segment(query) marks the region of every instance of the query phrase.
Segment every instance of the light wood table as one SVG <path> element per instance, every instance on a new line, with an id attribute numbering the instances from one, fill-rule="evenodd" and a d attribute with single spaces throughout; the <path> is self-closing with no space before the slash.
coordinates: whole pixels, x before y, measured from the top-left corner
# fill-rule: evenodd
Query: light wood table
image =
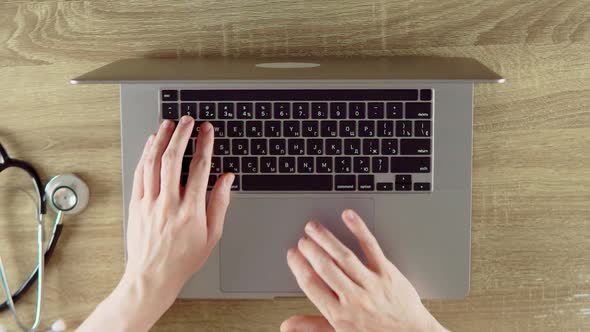
<path id="1" fill-rule="evenodd" d="M 247 0 L 225 1 L 183 0 L 97 0 L 77 1 L 33 0 L 3 0 L 0 4 L 0 140 L 13 156 L 32 162 L 46 179 L 62 172 L 77 172 L 89 182 L 92 195 L 89 207 L 82 215 L 66 219 L 63 237 L 47 270 L 44 319 L 47 323 L 62 316 L 71 328 L 78 325 L 117 283 L 123 268 L 123 255 L 118 86 L 70 86 L 67 79 L 120 58 L 164 56 L 411 55 L 462 56 L 476 58 L 504 76 L 508 82 L 500 85 L 478 85 L 475 91 L 472 254 L 471 294 L 467 299 L 452 301 L 426 301 L 426 305 L 445 326 L 457 331 L 590 331 L 590 4 L 587 0 L 493 1 L 432 0 L 420 1 L 307 1 Z M 295 313 L 312 313 L 316 311 L 306 299 L 284 299 L 269 301 L 178 301 L 153 330 L 158 331 L 277 331 L 282 320 Z M 22 277 L 33 263 L 34 222 L 29 211 L 9 211 L 4 203 L 0 215 L 0 249 L 12 277 Z M 33 291 L 19 304 L 22 311 L 32 312 Z M 12 324 L 8 315 L 1 314 L 0 322 Z M 7 175 L 0 185 L 8 186 Z"/>

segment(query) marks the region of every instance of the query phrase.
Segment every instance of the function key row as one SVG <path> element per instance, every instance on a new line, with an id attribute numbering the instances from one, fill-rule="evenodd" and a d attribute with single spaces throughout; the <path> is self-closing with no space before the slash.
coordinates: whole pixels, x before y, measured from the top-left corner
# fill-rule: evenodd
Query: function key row
<path id="1" fill-rule="evenodd" d="M 163 119 L 177 119 L 182 116 L 188 115 L 196 119 L 204 119 L 208 120 L 217 119 L 309 119 L 400 119 L 404 118 L 404 112 L 406 119 L 432 119 L 432 104 L 428 102 L 404 102 L 321 102 L 292 102 L 259 102 L 255 103 L 245 102 L 222 102 L 218 103 L 210 102 L 188 102 L 178 103 L 164 102 L 161 106 Z"/>
<path id="2" fill-rule="evenodd" d="M 433 93 L 432 89 L 325 89 L 304 90 L 298 89 L 266 90 L 259 89 L 253 90 L 181 90 L 167 89 L 161 91 L 161 101 L 196 101 L 209 100 L 214 101 L 237 100 L 249 101 L 276 100 L 308 101 L 319 100 L 331 101 L 336 100 L 365 100 L 370 101 L 374 100 L 395 101 L 414 101 L 421 100 L 428 101 L 432 100 Z"/>

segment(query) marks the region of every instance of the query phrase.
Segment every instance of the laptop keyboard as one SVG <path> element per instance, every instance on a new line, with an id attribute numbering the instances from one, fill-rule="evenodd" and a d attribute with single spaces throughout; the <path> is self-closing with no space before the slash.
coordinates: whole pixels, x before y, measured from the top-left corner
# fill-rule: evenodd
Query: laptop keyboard
<path id="1" fill-rule="evenodd" d="M 214 127 L 215 139 L 209 184 L 210 190 L 217 178 L 226 171 L 237 174 L 232 190 L 240 191 L 314 192 L 323 191 L 386 192 L 432 192 L 432 136 L 434 108 L 433 89 L 307 90 L 192 90 L 162 89 L 160 93 L 160 119 L 177 121 L 184 115 L 191 115 L 197 121 L 183 161 L 181 181 L 185 185 L 200 123 L 208 120 Z"/>

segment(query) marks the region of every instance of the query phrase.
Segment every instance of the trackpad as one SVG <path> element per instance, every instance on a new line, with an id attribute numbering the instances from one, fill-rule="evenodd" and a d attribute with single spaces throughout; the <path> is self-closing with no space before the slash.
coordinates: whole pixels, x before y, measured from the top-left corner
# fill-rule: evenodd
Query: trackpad
<path id="1" fill-rule="evenodd" d="M 279 198 L 236 198 L 230 205 L 220 246 L 220 266 L 221 290 L 225 292 L 271 292 L 276 293 L 301 292 L 287 264 L 286 255 L 288 248 L 295 247 L 299 239 L 304 233 L 304 226 L 308 220 L 318 221 L 330 230 L 346 245 L 364 260 L 362 253 L 356 241 L 341 219 L 341 211 L 350 207 L 359 213 L 373 232 L 374 204 L 373 199 L 339 199 L 323 198 L 319 199 Z"/>

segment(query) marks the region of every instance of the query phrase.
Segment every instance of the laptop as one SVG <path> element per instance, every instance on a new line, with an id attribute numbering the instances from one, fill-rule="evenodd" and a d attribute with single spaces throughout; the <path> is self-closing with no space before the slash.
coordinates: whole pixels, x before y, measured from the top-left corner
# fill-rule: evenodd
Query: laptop
<path id="1" fill-rule="evenodd" d="M 308 219 L 321 222 L 362 258 L 362 252 L 339 218 L 343 208 L 354 208 L 365 220 L 388 257 L 414 285 L 422 298 L 461 298 L 469 293 L 470 262 L 473 89 L 475 83 L 503 83 L 500 76 L 473 59 L 432 57 L 321 58 L 286 59 L 248 58 L 153 59 L 132 59 L 117 61 L 73 79 L 72 84 L 104 83 L 120 85 L 123 185 L 125 222 L 127 218 L 134 170 L 146 139 L 166 118 L 177 122 L 182 115 L 191 115 L 197 123 L 208 121 L 213 124 L 216 138 L 209 182 L 210 188 L 222 172 L 231 171 L 237 174 L 222 238 L 205 265 L 183 288 L 180 298 L 221 299 L 270 298 L 302 295 L 286 263 L 286 250 L 296 244 Z M 185 181 L 197 133 L 197 128 L 186 150 L 181 182 Z"/>

